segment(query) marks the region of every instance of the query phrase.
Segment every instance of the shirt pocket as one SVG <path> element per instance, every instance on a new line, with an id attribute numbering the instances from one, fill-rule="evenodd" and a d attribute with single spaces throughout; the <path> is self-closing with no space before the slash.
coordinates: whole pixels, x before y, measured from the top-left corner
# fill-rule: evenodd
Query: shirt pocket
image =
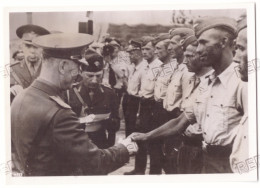
<path id="1" fill-rule="evenodd" d="M 236 112 L 236 102 L 234 98 L 232 98 L 228 100 L 225 99 L 217 100 L 212 103 L 214 118 L 216 118 L 216 121 L 221 121 L 217 124 L 219 125 L 218 129 L 221 131 L 227 131 L 228 127 L 230 123 L 230 118 L 232 118 L 233 117 L 235 112 Z"/>

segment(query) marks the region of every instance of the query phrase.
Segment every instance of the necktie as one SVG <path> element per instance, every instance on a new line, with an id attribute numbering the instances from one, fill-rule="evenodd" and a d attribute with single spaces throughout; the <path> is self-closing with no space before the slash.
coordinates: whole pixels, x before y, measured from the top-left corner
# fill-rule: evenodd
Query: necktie
<path id="1" fill-rule="evenodd" d="M 89 95 L 92 102 L 94 98 L 94 92 L 91 90 L 89 93 Z"/>
<path id="2" fill-rule="evenodd" d="M 114 72 L 110 64 L 109 65 L 109 83 L 112 88 L 115 86 L 116 82 L 116 77 Z"/>

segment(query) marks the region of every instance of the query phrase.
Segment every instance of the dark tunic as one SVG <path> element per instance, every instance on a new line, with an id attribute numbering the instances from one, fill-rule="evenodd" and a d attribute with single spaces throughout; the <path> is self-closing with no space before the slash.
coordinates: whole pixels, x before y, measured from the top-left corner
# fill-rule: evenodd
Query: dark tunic
<path id="1" fill-rule="evenodd" d="M 43 176 L 66 175 L 78 175 L 76 171 L 80 167 L 84 167 L 84 174 L 89 175 L 100 175 L 109 173 L 124 165 L 129 159 L 129 155 L 127 149 L 122 144 L 103 150 L 99 149 L 92 143 L 80 124 L 76 114 L 71 110 L 70 106 L 63 102 L 60 97 L 60 92 L 48 82 L 37 79 L 31 85 L 17 96 L 14 100 L 11 107 L 11 138 L 16 151 L 15 155 L 21 166 L 21 170 L 28 176 Z"/>

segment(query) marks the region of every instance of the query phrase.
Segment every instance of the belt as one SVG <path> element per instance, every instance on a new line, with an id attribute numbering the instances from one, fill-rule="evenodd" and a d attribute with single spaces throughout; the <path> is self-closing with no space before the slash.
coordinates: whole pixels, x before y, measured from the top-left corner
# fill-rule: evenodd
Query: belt
<path id="1" fill-rule="evenodd" d="M 202 143 L 202 149 L 204 152 L 205 153 L 209 155 L 209 156 L 216 157 L 229 157 L 232 151 L 232 145 L 222 146 L 218 145 L 214 145 L 208 144 L 204 141 Z"/>
<path id="2" fill-rule="evenodd" d="M 203 139 L 202 134 L 198 134 L 198 135 L 190 137 L 189 137 L 185 135 L 183 135 L 183 141 L 185 145 L 193 146 L 202 147 L 202 141 Z"/>

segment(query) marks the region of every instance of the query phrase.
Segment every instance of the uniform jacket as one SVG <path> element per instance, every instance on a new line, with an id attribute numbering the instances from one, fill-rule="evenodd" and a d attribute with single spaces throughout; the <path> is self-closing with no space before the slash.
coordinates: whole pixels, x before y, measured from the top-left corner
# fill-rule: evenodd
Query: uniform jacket
<path id="1" fill-rule="evenodd" d="M 102 114 L 111 113 L 109 119 L 103 121 L 99 123 L 103 124 L 101 126 L 109 130 L 119 131 L 118 130 L 120 125 L 119 112 L 119 102 L 116 95 L 111 88 L 101 85 L 99 89 L 94 93 L 94 97 L 92 102 L 89 95 L 89 90 L 90 89 L 86 88 L 82 83 L 79 90 L 79 93 L 82 98 L 87 105 L 89 107 L 85 110 L 87 114 Z M 73 111 L 79 116 L 80 116 L 82 105 L 72 88 L 69 94 L 69 104 L 72 108 Z"/>
<path id="2" fill-rule="evenodd" d="M 30 176 L 38 176 L 71 175 L 78 175 L 76 171 L 80 166 L 84 168 L 85 175 L 97 175 L 106 174 L 124 165 L 129 159 L 129 155 L 127 150 L 124 146 L 120 144 L 105 150 L 98 149 L 89 139 L 87 133 L 82 129 L 76 114 L 72 111 L 70 106 L 63 102 L 60 97 L 60 91 L 49 83 L 40 79 L 36 79 L 30 86 L 19 94 L 14 100 L 11 107 L 11 139 L 16 152 L 15 154 L 20 163 L 25 175 Z"/>
<path id="3" fill-rule="evenodd" d="M 20 85 L 24 88 L 25 88 L 29 87 L 32 82 L 39 76 L 41 69 L 41 65 L 40 65 L 35 74 L 36 75 L 31 75 L 31 74 L 25 61 L 26 60 L 21 60 L 23 61 L 18 61 L 11 64 L 10 67 L 10 84 L 11 86 L 16 85 Z M 19 79 L 16 78 L 18 77 Z M 19 83 L 20 82 L 22 83 Z"/>

